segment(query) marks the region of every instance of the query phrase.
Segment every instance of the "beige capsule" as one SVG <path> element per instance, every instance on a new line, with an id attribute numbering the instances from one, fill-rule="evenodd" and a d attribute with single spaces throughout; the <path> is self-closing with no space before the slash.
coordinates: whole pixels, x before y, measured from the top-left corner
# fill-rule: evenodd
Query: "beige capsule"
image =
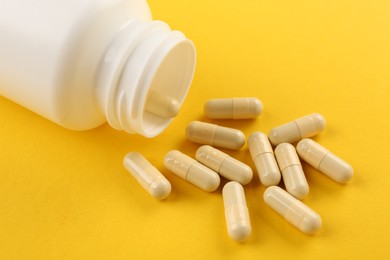
<path id="1" fill-rule="evenodd" d="M 176 116 L 179 112 L 180 108 L 180 103 L 175 99 L 166 95 L 160 93 L 154 90 L 150 90 L 152 91 L 149 91 L 144 110 L 153 114 L 166 118 L 172 118 Z"/>
<path id="2" fill-rule="evenodd" d="M 126 155 L 123 162 L 125 167 L 144 189 L 152 196 L 157 199 L 164 199 L 170 195 L 171 189 L 171 185 L 167 179 L 145 158 L 139 153 L 135 152 L 131 152 Z"/>
<path id="3" fill-rule="evenodd" d="M 231 238 L 236 241 L 244 241 L 250 236 L 251 232 L 251 226 L 250 219 L 243 187 L 237 182 L 232 181 L 226 184 L 223 188 L 222 192 L 224 204 L 225 212 L 225 216 L 228 233 Z"/>
<path id="4" fill-rule="evenodd" d="M 287 191 L 295 197 L 299 199 L 303 199 L 309 192 L 309 187 L 305 176 L 299 159 L 295 149 L 291 144 L 287 143 L 282 143 L 277 146 L 275 150 L 275 155 L 280 169 L 282 173 L 282 175 Z"/>
<path id="5" fill-rule="evenodd" d="M 187 126 L 186 133 L 187 139 L 193 142 L 203 144 L 224 148 L 235 150 L 240 149 L 245 143 L 246 136 L 240 131 L 236 129 L 224 127 L 213 124 L 197 121 L 193 121 Z"/>
<path id="6" fill-rule="evenodd" d="M 219 150 L 208 145 L 204 145 L 199 148 L 196 152 L 196 160 L 218 173 L 222 176 L 232 181 L 236 181 L 243 185 L 248 184 L 252 180 L 253 176 L 253 172 L 251 168 L 247 165 L 239 161 L 225 153 Z"/>
<path id="7" fill-rule="evenodd" d="M 253 160 L 255 164 L 261 182 L 265 187 L 276 185 L 280 182 L 281 178 L 281 174 L 275 158 L 273 150 L 267 136 L 261 132 L 254 132 L 248 139 L 248 144 L 250 153 Z"/>
<path id="8" fill-rule="evenodd" d="M 310 165 L 316 169 L 323 173 L 337 182 L 341 183 L 345 183 L 349 181 L 352 177 L 354 173 L 352 166 L 340 158 L 329 151 L 327 149 L 316 142 L 310 139 L 302 139 L 297 145 L 296 149 L 300 157 Z"/>
<path id="9" fill-rule="evenodd" d="M 305 138 L 313 136 L 319 133 L 325 129 L 326 122 L 323 116 L 319 114 L 315 113 L 297 119 L 288 123 L 279 126 L 272 129 L 269 134 L 269 138 L 272 144 L 276 146 L 281 143 L 293 143 Z"/>
<path id="10" fill-rule="evenodd" d="M 210 192 L 214 191 L 219 187 L 220 183 L 220 178 L 218 174 L 190 157 L 176 150 L 172 150 L 166 154 L 164 159 L 164 163 L 167 169 L 171 171 L 178 176 L 200 188 L 206 191 Z"/>
<path id="11" fill-rule="evenodd" d="M 263 110 L 263 106 L 262 102 L 258 99 L 253 97 L 249 97 L 245 98 L 232 98 L 212 99 L 207 102 L 204 107 L 204 110 L 207 117 L 213 119 L 247 119 L 254 118 L 261 114 Z"/>
<path id="12" fill-rule="evenodd" d="M 271 186 L 266 189 L 263 196 L 265 203 L 282 216 L 289 222 L 297 228 L 304 233 L 309 234 L 314 234 L 321 228 L 322 222 L 320 215 L 315 212 L 306 205 L 292 196 L 288 193 L 279 187 L 275 186 Z"/>

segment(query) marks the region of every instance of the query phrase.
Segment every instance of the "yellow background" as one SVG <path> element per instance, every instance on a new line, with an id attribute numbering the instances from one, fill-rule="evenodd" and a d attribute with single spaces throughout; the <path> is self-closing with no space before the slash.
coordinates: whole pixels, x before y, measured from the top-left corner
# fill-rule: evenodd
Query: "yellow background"
<path id="1" fill-rule="evenodd" d="M 380 259 L 389 258 L 390 228 L 389 116 L 390 78 L 390 2 L 377 0 L 358 1 L 354 0 L 302 1 L 280 0 L 208 1 L 149 0 L 155 18 L 166 21 L 172 28 L 181 30 L 196 43 L 197 51 L 197 69 L 191 90 L 180 114 L 161 136 L 151 139 L 116 131 L 106 125 L 90 131 L 77 132 L 64 129 L 4 98 L 0 99 L 0 258 L 57 259 L 67 258 L 92 259 L 256 259 Z M 272 127 L 313 112 L 323 113 L 328 122 L 326 130 L 314 139 L 352 164 L 356 174 L 348 185 L 337 184 L 305 164 L 304 168 L 310 187 L 310 194 L 303 200 L 322 216 L 324 226 L 316 236 L 303 235 L 263 203 L 262 195 L 264 190 L 257 177 L 245 188 L 253 231 L 250 240 L 240 244 L 232 241 L 227 235 L 220 187 L 215 193 L 207 193 L 178 178 L 163 167 L 163 157 L 170 149 L 178 149 L 193 156 L 198 146 L 185 140 L 184 128 L 191 120 L 203 120 L 238 128 L 248 135 L 255 131 L 269 131 Z M 139 151 L 158 167 L 173 185 L 173 191 L 168 200 L 158 201 L 149 196 L 122 167 L 122 158 L 128 151 Z M 203 104 L 212 97 L 257 96 L 264 102 L 265 112 L 255 120 L 235 121 L 210 121 L 203 117 Z M 238 151 L 229 153 L 254 167 L 246 147 Z"/>

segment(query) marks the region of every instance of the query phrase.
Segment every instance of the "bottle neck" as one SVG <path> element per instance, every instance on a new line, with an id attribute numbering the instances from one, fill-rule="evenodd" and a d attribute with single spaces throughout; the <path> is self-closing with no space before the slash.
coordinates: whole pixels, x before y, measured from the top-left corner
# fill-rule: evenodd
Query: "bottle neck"
<path id="1" fill-rule="evenodd" d="M 131 133 L 137 133 L 147 137 L 152 137 L 158 135 L 168 126 L 172 119 L 144 110 L 150 92 L 159 93 L 177 101 L 181 107 L 188 92 L 193 76 L 195 65 L 195 46 L 180 31 L 171 31 L 168 25 L 160 21 L 142 22 L 133 19 L 123 26 L 117 33 L 108 48 L 100 64 L 97 81 L 97 103 L 108 122 L 113 128 Z"/>

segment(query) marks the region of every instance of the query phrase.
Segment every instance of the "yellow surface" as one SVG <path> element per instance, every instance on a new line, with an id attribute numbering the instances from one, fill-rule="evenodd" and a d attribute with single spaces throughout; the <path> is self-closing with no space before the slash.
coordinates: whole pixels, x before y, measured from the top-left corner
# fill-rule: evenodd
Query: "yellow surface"
<path id="1" fill-rule="evenodd" d="M 390 174 L 388 164 L 390 137 L 389 109 L 390 87 L 390 2 L 377 0 L 355 1 L 349 0 L 307 1 L 208 1 L 149 0 L 150 5 L 155 17 L 186 33 L 196 43 L 198 54 L 197 70 L 189 96 L 179 115 L 162 135 L 153 139 L 118 132 L 105 125 L 92 131 L 76 132 L 64 129 L 5 99 L 0 99 L 0 259 L 71 259 L 295 259 L 389 259 L 390 225 Z M 204 120 L 202 106 L 210 97 L 257 96 L 264 102 L 265 111 L 257 120 L 234 121 L 211 121 L 227 126 L 239 128 L 248 135 L 255 131 L 268 131 L 274 126 L 313 112 L 323 113 L 328 123 L 326 131 L 314 138 L 352 164 L 356 171 L 351 184 L 339 185 L 306 165 L 304 167 L 310 187 L 310 193 L 304 201 L 322 216 L 323 226 L 319 234 L 312 236 L 302 234 L 264 204 L 262 197 L 264 190 L 257 177 L 245 189 L 253 231 L 251 239 L 245 243 L 239 244 L 228 238 L 225 226 L 221 189 L 209 194 L 185 182 L 164 169 L 162 158 L 170 149 L 178 149 L 192 156 L 198 146 L 185 140 L 184 129 L 191 120 Z M 122 158 L 128 151 L 140 151 L 163 172 L 172 184 L 173 192 L 167 201 L 157 201 L 148 195 L 122 167 Z M 229 153 L 254 167 L 246 147 L 239 151 Z"/>

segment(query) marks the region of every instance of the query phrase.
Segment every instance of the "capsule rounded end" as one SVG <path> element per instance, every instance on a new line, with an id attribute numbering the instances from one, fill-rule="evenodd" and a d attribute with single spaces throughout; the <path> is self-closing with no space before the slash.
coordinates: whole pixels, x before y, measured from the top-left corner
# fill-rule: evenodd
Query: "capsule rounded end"
<path id="1" fill-rule="evenodd" d="M 303 139 L 297 143 L 296 148 L 298 154 L 301 155 L 302 153 L 306 153 L 310 146 L 310 145 L 314 143 L 314 141 L 310 139 L 306 138 L 304 139 Z"/>
<path id="2" fill-rule="evenodd" d="M 276 171 L 271 171 L 263 175 L 260 175 L 260 180 L 263 185 L 267 187 L 272 186 L 278 185 L 280 183 L 281 177 L 280 171 L 278 171 L 274 170 Z"/>
<path id="3" fill-rule="evenodd" d="M 239 179 L 237 181 L 243 185 L 249 184 L 252 181 L 253 177 L 253 172 L 251 168 L 247 165 L 243 165 L 241 170 Z"/>
<path id="4" fill-rule="evenodd" d="M 264 107 L 262 102 L 257 98 L 253 98 L 253 102 L 252 107 L 254 116 L 257 116 L 261 114 L 263 110 L 263 106 Z"/>
<path id="5" fill-rule="evenodd" d="M 193 134 L 196 130 L 198 123 L 197 121 L 192 121 L 194 122 L 189 123 L 185 131 L 185 133 L 187 137 L 187 138 L 192 137 Z"/>
<path id="6" fill-rule="evenodd" d="M 214 140 L 212 145 L 218 147 L 234 150 L 237 150 L 244 146 L 246 140 L 246 136 L 245 135 L 242 131 L 235 129 L 223 127 L 217 129 Z"/>
<path id="7" fill-rule="evenodd" d="M 317 127 L 318 130 L 321 131 L 325 128 L 326 124 L 326 120 L 325 119 L 321 114 L 316 113 L 312 115 L 315 119 Z"/>
<path id="8" fill-rule="evenodd" d="M 178 115 L 180 110 L 181 105 L 180 104 L 177 100 L 173 99 L 171 100 L 170 100 L 166 107 L 166 114 L 165 112 L 166 118 L 172 118 Z"/>
<path id="9" fill-rule="evenodd" d="M 283 142 L 283 140 L 278 130 L 274 128 L 270 130 L 268 137 L 271 143 L 275 146 Z"/>
<path id="10" fill-rule="evenodd" d="M 232 143 L 232 148 L 236 149 L 240 149 L 243 145 L 244 146 L 246 139 L 246 137 L 244 133 L 238 130 L 237 130 L 235 134 L 235 137 L 231 139 Z"/>
<path id="11" fill-rule="evenodd" d="M 293 143 L 301 139 L 301 135 L 295 123 L 292 122 L 287 124 L 271 129 L 268 135 L 268 138 L 270 142 L 273 146 L 277 146 L 283 143 Z"/>
<path id="12" fill-rule="evenodd" d="M 288 192 L 296 198 L 300 200 L 301 200 L 307 196 L 309 192 L 309 187 L 306 183 L 306 185 L 301 185 L 293 187 L 286 187 Z"/>
<path id="13" fill-rule="evenodd" d="M 268 138 L 266 134 L 262 132 L 253 132 L 248 138 L 248 144 L 254 144 L 264 142 L 263 140 L 266 139 L 268 142 Z"/>
<path id="14" fill-rule="evenodd" d="M 250 226 L 246 225 L 235 225 L 228 230 L 229 235 L 231 239 L 238 242 L 242 242 L 248 239 L 252 231 Z"/>
<path id="15" fill-rule="evenodd" d="M 164 160 L 164 164 L 166 168 L 170 169 L 176 157 L 177 158 L 180 154 L 180 152 L 176 150 L 172 150 L 170 151 L 165 155 Z"/>
<path id="16" fill-rule="evenodd" d="M 354 174 L 354 171 L 352 166 L 346 163 L 345 164 L 343 168 L 343 172 L 342 170 L 338 176 L 337 174 L 337 178 L 336 181 L 343 184 L 349 182 L 352 178 Z"/>
<path id="17" fill-rule="evenodd" d="M 274 194 L 280 190 L 281 190 L 281 188 L 277 186 L 270 186 L 267 188 L 266 189 L 263 194 L 263 198 L 266 203 L 272 195 L 273 196 L 272 194 Z"/>
<path id="18" fill-rule="evenodd" d="M 321 227 L 322 225 L 322 220 L 320 216 L 317 213 L 313 212 L 313 213 L 305 217 L 300 224 L 299 227 L 300 230 L 305 233 L 311 235 L 315 234 Z"/>
<path id="19" fill-rule="evenodd" d="M 259 138 L 259 134 L 260 136 L 261 132 L 253 132 L 248 138 L 248 143 L 256 142 Z"/>
<path id="20" fill-rule="evenodd" d="M 200 147 L 196 150 L 195 157 L 198 161 L 204 159 L 206 159 L 208 154 L 209 154 L 209 152 L 212 147 L 208 145 L 204 145 Z"/>
<path id="21" fill-rule="evenodd" d="M 299 157 L 300 158 L 310 165 L 316 169 L 320 168 L 319 167 L 319 164 L 322 160 L 325 155 L 326 155 L 327 151 L 323 149 L 315 149 L 315 147 L 318 147 L 318 143 L 317 145 L 313 140 L 309 139 L 305 138 L 307 139 L 303 139 L 297 143 L 296 147 L 296 151 Z"/>
<path id="22" fill-rule="evenodd" d="M 206 117 L 211 118 L 213 118 L 213 113 L 212 113 L 214 109 L 213 102 L 213 100 L 209 100 L 209 101 L 205 103 L 203 109 L 206 116 Z"/>
<path id="23" fill-rule="evenodd" d="M 275 155 L 280 153 L 284 153 L 288 151 L 292 150 L 296 151 L 295 150 L 294 146 L 289 143 L 281 143 L 277 145 L 274 152 L 275 152 Z"/>
<path id="24" fill-rule="evenodd" d="M 127 163 L 134 157 L 132 156 L 135 156 L 139 153 L 135 152 L 130 152 L 126 154 L 123 159 L 123 164 L 126 168 Z"/>
<path id="25" fill-rule="evenodd" d="M 150 188 L 150 192 L 153 197 L 157 199 L 162 200 L 166 198 L 170 195 L 171 191 L 171 184 L 167 181 L 163 180 L 165 181 L 156 182 L 152 184 Z"/>
<path id="26" fill-rule="evenodd" d="M 354 171 L 351 165 L 337 156 L 332 153 L 328 153 L 319 165 L 318 169 L 323 173 L 335 181 L 339 183 L 347 183 L 353 176 L 354 175 Z"/>
<path id="27" fill-rule="evenodd" d="M 218 189 L 218 188 L 220 184 L 220 178 L 218 174 L 216 173 L 212 175 L 211 174 L 209 179 L 208 177 L 208 180 L 204 185 L 203 189 L 208 192 L 212 192 Z"/>

